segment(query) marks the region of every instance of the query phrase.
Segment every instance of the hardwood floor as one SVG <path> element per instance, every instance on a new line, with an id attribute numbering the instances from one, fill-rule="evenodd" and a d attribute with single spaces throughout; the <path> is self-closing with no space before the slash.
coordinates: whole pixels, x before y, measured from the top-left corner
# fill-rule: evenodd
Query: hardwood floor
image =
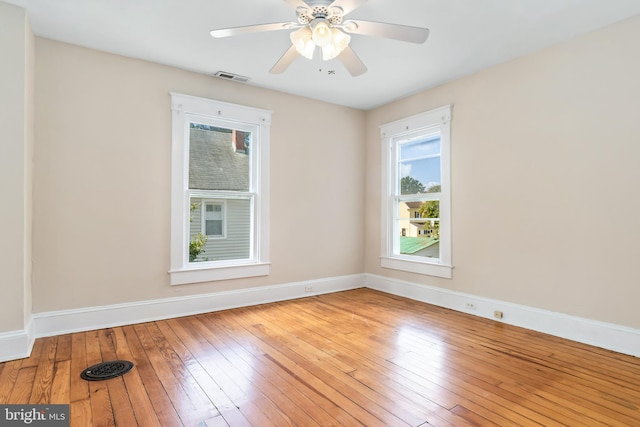
<path id="1" fill-rule="evenodd" d="M 463 426 L 467 425 L 618 426 L 640 425 L 640 359 L 366 289 L 362 289 L 296 300 L 136 325 L 37 339 L 31 358 L 0 364 L 0 403 L 71 403 L 71 426 L 287 426 L 379 426 Z M 90 365 L 116 358 L 134 361 L 134 370 L 112 380 L 87 382 L 79 374 Z"/>

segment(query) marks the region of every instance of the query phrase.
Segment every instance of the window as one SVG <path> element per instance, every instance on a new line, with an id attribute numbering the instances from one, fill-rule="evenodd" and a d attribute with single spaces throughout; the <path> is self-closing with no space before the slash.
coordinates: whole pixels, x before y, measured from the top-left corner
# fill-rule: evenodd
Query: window
<path id="1" fill-rule="evenodd" d="M 218 237 L 223 238 L 225 237 L 224 228 L 225 221 L 224 220 L 224 203 L 215 203 L 205 202 L 204 207 L 202 226 L 202 233 L 209 238 L 210 237 Z"/>
<path id="2" fill-rule="evenodd" d="M 270 112 L 263 110 L 178 94 L 171 94 L 172 116 L 172 202 L 171 225 L 171 263 L 170 276 L 172 285 L 265 275 L 269 274 L 268 249 L 268 169 Z"/>
<path id="3" fill-rule="evenodd" d="M 381 267 L 441 277 L 451 278 L 450 168 L 450 132 L 451 106 L 446 106 L 381 126 L 381 135 L 383 146 L 383 194 L 384 206 L 382 218 L 383 229 Z"/>

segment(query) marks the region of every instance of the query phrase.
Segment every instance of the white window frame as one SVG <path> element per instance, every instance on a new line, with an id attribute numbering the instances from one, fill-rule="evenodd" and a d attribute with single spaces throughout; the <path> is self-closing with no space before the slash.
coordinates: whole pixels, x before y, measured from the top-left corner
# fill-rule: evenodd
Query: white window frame
<path id="1" fill-rule="evenodd" d="M 175 285 L 269 275 L 270 270 L 269 251 L 269 164 L 271 111 L 170 92 L 172 116 L 172 173 L 171 196 L 171 229 L 170 284 Z M 249 259 L 214 261 L 190 263 L 188 258 L 190 202 L 190 196 L 198 196 L 198 190 L 189 190 L 189 125 L 192 120 L 207 124 L 212 123 L 219 124 L 223 127 L 231 125 L 238 129 L 250 129 L 253 133 L 251 150 L 253 158 L 250 170 L 250 189 L 252 204 L 251 254 Z"/>
<path id="2" fill-rule="evenodd" d="M 442 107 L 380 126 L 382 145 L 382 231 L 381 267 L 391 269 L 452 279 L 451 238 L 451 147 L 450 126 L 452 105 L 447 105 Z M 401 230 L 397 224 L 397 178 L 397 144 L 410 136 L 422 133 L 426 135 L 435 131 L 440 135 L 441 152 L 440 157 L 441 179 L 441 190 L 439 198 L 440 224 L 440 258 L 431 258 L 399 254 L 398 243 Z"/>
<path id="3" fill-rule="evenodd" d="M 202 203 L 201 224 L 201 231 L 203 235 L 207 237 L 207 239 L 225 239 L 227 235 L 226 229 L 227 223 L 227 205 L 226 200 L 204 199 Z M 221 230 L 223 234 L 217 235 L 207 235 L 206 232 L 206 205 L 216 205 L 221 206 L 222 224 Z"/>

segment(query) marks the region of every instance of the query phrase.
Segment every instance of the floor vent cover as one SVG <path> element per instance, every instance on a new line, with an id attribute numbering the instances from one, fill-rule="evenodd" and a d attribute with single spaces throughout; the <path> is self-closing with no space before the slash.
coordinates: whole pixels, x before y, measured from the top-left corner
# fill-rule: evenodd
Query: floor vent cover
<path id="1" fill-rule="evenodd" d="M 96 381 L 110 379 L 123 375 L 131 370 L 134 366 L 132 362 L 121 360 L 115 360 L 101 363 L 91 366 L 84 370 L 81 374 L 81 378 L 82 378 L 88 381 Z"/>

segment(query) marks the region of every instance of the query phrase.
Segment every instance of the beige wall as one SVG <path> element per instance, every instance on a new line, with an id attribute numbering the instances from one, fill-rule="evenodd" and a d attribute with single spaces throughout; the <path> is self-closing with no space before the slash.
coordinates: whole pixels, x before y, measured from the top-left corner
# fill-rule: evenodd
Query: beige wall
<path id="1" fill-rule="evenodd" d="M 2 298 L 0 298 L 0 332 L 23 330 L 31 314 L 31 249 L 32 182 L 33 124 L 33 39 L 25 10 L 0 2 L 0 28 L 2 32 L 0 39 L 0 54 L 2 58 L 0 69 L 0 199 L 0 262 Z"/>
<path id="2" fill-rule="evenodd" d="M 25 148 L 23 161 L 25 166 L 24 197 L 24 239 L 25 245 L 23 270 L 24 284 L 24 308 L 23 312 L 24 324 L 28 325 L 31 321 L 33 305 L 33 291 L 32 286 L 33 276 L 33 190 L 34 184 L 33 180 L 35 164 L 34 154 L 35 148 L 35 39 L 27 16 L 25 23 L 25 74 L 26 78 L 25 85 Z"/>
<path id="3" fill-rule="evenodd" d="M 640 253 L 640 64 L 640 16 L 618 24 L 377 109 L 367 114 L 366 212 L 366 272 L 573 315 L 640 328 L 640 275 L 638 269 Z M 380 145 L 378 125 L 449 103 L 453 104 L 452 141 L 453 280 L 440 279 L 380 269 Z"/>
<path id="4" fill-rule="evenodd" d="M 36 157 L 34 206 L 34 312 L 40 312 L 171 297 L 361 273 L 364 268 L 362 217 L 344 212 L 360 212 L 364 201 L 364 112 L 227 81 L 213 77 L 37 38 L 36 43 Z M 170 91 L 273 110 L 271 144 L 271 275 L 267 277 L 170 287 L 167 273 L 169 262 L 171 116 L 169 98 Z"/>

